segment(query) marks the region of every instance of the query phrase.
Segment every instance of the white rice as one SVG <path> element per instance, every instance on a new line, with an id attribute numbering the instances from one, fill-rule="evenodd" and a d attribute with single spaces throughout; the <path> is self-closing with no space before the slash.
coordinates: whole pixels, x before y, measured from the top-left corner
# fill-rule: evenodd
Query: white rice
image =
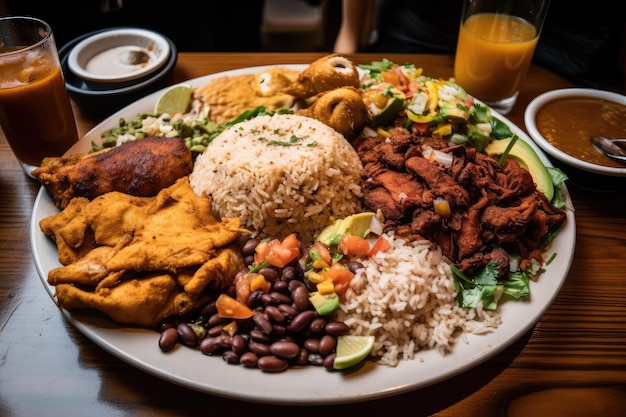
<path id="1" fill-rule="evenodd" d="M 358 270 L 337 314 L 337 319 L 344 321 L 351 329 L 353 335 L 375 335 L 376 341 L 371 355 L 379 364 L 397 366 L 400 360 L 410 360 L 415 358 L 416 352 L 427 349 L 437 349 L 443 356 L 451 350 L 456 340 L 466 332 L 479 334 L 489 332 L 497 328 L 501 322 L 500 313 L 478 309 L 466 309 L 459 307 L 455 299 L 456 291 L 451 271 L 440 250 L 427 241 L 415 241 L 410 243 L 388 236 L 394 249 L 363 261 L 364 267 Z"/>
<path id="2" fill-rule="evenodd" d="M 233 126 L 222 133 L 211 142 L 206 151 L 197 158 L 189 180 L 196 194 L 212 198 L 213 209 L 218 218 L 239 217 L 243 226 L 251 230 L 254 236 L 281 238 L 295 231 L 302 241 L 311 242 L 325 226 L 336 220 L 361 211 L 359 176 L 362 164 L 352 145 L 340 134 L 330 127 L 315 119 L 303 116 L 275 114 L 271 116 L 260 116 Z"/>

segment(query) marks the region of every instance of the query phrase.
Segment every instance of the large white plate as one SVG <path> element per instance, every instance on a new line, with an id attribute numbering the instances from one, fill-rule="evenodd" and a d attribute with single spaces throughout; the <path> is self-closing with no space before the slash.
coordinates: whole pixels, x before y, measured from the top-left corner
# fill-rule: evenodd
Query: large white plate
<path id="1" fill-rule="evenodd" d="M 105 350 L 131 365 L 157 377 L 191 389 L 223 397 L 261 403 L 301 405 L 335 404 L 357 402 L 392 396 L 431 385 L 461 373 L 485 361 L 505 349 L 529 330 L 539 319 L 557 295 L 567 276 L 574 253 L 575 241 L 575 221 L 573 211 L 568 211 L 566 223 L 549 250 L 558 254 L 538 281 L 531 285 L 531 299 L 526 302 L 508 302 L 501 306 L 502 325 L 490 335 L 468 335 L 468 343 L 459 341 L 451 353 L 444 357 L 435 351 L 422 351 L 415 360 L 402 362 L 395 368 L 375 365 L 372 361 L 355 370 L 344 373 L 327 371 L 323 368 L 311 366 L 274 374 L 225 363 L 220 356 L 208 357 L 193 349 L 183 346 L 164 354 L 158 348 L 158 332 L 116 325 L 109 321 L 84 314 L 73 313 L 63 310 L 65 317 L 82 333 Z M 59 212 L 42 187 L 35 201 L 30 229 L 33 257 L 44 286 L 54 301 L 54 288 L 46 283 L 48 271 L 59 266 L 56 245 L 40 231 L 39 220 Z M 99 142 L 101 133 L 117 125 L 120 116 L 131 119 L 141 112 L 151 112 L 159 91 L 130 105 L 111 116 L 85 135 L 69 152 L 85 152 L 89 150 L 91 141 Z M 233 75 L 259 71 L 267 67 L 254 67 L 197 78 L 188 82 L 199 87 L 219 75 Z M 519 128 L 501 116 L 497 115 L 516 133 L 533 146 L 547 165 L 549 161 Z M 284 65 L 301 70 L 304 66 Z"/>

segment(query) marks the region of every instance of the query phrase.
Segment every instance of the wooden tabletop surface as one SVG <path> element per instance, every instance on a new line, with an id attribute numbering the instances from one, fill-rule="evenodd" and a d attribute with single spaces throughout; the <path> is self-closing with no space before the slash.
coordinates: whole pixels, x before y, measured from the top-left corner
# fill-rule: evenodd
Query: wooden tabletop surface
<path id="1" fill-rule="evenodd" d="M 342 416 L 361 412 L 373 415 L 391 412 L 409 416 L 431 415 L 456 417 L 513 416 L 622 416 L 626 407 L 626 230 L 624 179 L 604 178 L 563 169 L 571 178 L 567 184 L 576 212 L 576 245 L 573 263 L 564 285 L 553 303 L 536 324 L 509 347 L 494 357 L 459 375 L 422 389 L 387 398 L 359 403 L 310 407 L 282 406 L 235 401 L 198 392 L 175 385 L 143 372 L 109 354 L 88 339 L 65 320 L 44 289 L 34 265 L 29 236 L 31 214 L 39 184 L 25 176 L 2 135 L 0 139 L 0 416 L 165 416 L 198 415 L 224 411 L 230 415 L 317 416 Z M 176 82 L 230 69 L 260 65 L 309 63 L 324 54 L 308 53 L 180 53 L 174 75 Z M 507 117 L 524 130 L 523 113 L 526 106 L 534 97 L 548 90 L 572 86 L 567 82 L 540 67 L 532 67 L 524 84 L 517 105 Z M 425 74 L 443 78 L 452 77 L 453 57 L 441 55 L 388 55 L 383 56 L 395 62 L 411 62 L 423 68 Z M 84 134 L 101 120 L 84 115 L 76 106 L 80 134 Z M 378 55 L 362 54 L 350 56 L 358 64 L 384 58 Z"/>

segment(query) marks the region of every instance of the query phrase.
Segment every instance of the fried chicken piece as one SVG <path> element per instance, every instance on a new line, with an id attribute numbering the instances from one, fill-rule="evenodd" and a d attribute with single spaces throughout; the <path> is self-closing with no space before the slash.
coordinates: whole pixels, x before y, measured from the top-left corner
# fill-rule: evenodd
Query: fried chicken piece
<path id="1" fill-rule="evenodd" d="M 57 214 L 45 218 L 40 221 L 39 225 L 42 232 L 55 241 L 58 251 L 58 256 L 59 262 L 63 265 L 67 265 L 81 258 L 87 253 L 97 246 L 93 235 L 85 218 L 84 211 L 89 202 L 86 198 L 74 198 L 66 208 Z"/>
<path id="2" fill-rule="evenodd" d="M 212 289 L 221 289 L 231 284 L 235 275 L 242 269 L 244 265 L 241 251 L 233 244 L 218 250 L 215 257 L 209 260 L 198 269 L 184 285 L 184 288 L 187 293 L 194 295 L 198 295 L 207 288 Z"/>
<path id="3" fill-rule="evenodd" d="M 212 213 L 211 200 L 196 196 L 190 185 L 187 176 L 163 191 L 146 206 L 144 221 L 141 227 L 135 230 L 131 241 L 123 247 L 107 262 L 106 267 L 109 271 L 130 270 L 145 271 L 164 270 L 173 271 L 191 266 L 204 264 L 215 256 L 216 249 L 234 243 L 246 230 L 241 227 L 239 218 L 228 218 L 218 222 Z"/>
<path id="4" fill-rule="evenodd" d="M 208 290 L 223 288 L 231 284 L 237 272 L 243 268 L 243 259 L 237 244 L 242 234 L 250 232 L 240 227 L 239 218 L 219 220 L 213 216 L 210 199 L 197 196 L 191 188 L 187 175 L 153 197 L 140 198 L 117 192 L 108 193 L 89 201 L 83 198 L 74 199 L 63 211 L 40 222 L 49 236 L 56 237 L 56 241 L 69 247 L 64 238 L 82 247 L 86 239 L 97 246 L 69 264 L 49 271 L 48 283 L 55 286 L 58 305 L 68 310 L 93 309 L 103 312 L 116 322 L 151 327 L 167 317 L 186 313 L 206 302 Z M 81 242 L 80 229 L 84 234 Z"/>
<path id="5" fill-rule="evenodd" d="M 159 322 L 170 316 L 188 313 L 193 309 L 199 307 L 208 300 L 208 296 L 194 297 L 187 293 L 178 285 L 175 277 L 167 273 L 159 272 L 122 281 L 112 287 L 99 288 L 93 292 L 84 290 L 70 284 L 60 284 L 55 287 L 55 295 L 60 306 L 68 310 L 87 309 L 95 309 L 105 314 L 116 322 L 124 324 L 133 324 L 149 328 L 155 328 Z"/>
<path id="6" fill-rule="evenodd" d="M 117 249 L 107 246 L 99 246 L 92 250 L 83 257 L 67 265 L 50 270 L 48 274 L 47 281 L 50 285 L 55 285 L 65 283 L 71 283 L 79 285 L 97 286 L 109 273 L 105 265 L 108 260 L 112 258 L 117 251 Z"/>
<path id="7" fill-rule="evenodd" d="M 125 143 L 117 147 L 107 148 L 96 153 L 44 158 L 41 166 L 31 174 L 44 186 L 57 206 L 63 210 L 74 197 L 84 197 L 90 200 L 105 193 L 115 191 L 123 192 L 135 196 L 154 196 L 162 189 L 172 184 L 179 178 L 190 174 L 193 168 L 192 154 L 183 141 L 179 138 L 152 137 Z"/>
<path id="8" fill-rule="evenodd" d="M 119 246 L 121 242 L 129 243 L 132 239 L 138 229 L 142 228 L 148 217 L 147 207 L 155 197 L 136 197 L 119 192 L 111 192 L 95 198 L 85 208 L 83 213 L 87 223 L 93 232 L 95 241 L 98 245 Z"/>
<path id="9" fill-rule="evenodd" d="M 349 140 L 355 137 L 365 126 L 369 124 L 369 118 L 365 104 L 358 89 L 354 87 L 341 87 L 322 93 L 312 105 L 313 106 L 298 111 L 298 114 L 314 118 L 333 128 Z"/>
<path id="10" fill-rule="evenodd" d="M 283 88 L 282 92 L 299 98 L 308 98 L 320 93 L 342 87 L 349 86 L 357 88 L 360 86 L 360 77 L 356 67 L 350 60 L 345 57 L 338 54 L 329 54 L 313 62 L 300 73 L 297 80 L 290 85 Z"/>

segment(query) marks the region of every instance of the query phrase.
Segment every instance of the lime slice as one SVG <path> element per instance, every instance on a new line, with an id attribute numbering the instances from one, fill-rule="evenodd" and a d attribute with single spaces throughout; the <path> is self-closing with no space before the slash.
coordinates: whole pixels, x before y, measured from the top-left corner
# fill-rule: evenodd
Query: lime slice
<path id="1" fill-rule="evenodd" d="M 359 363 L 368 357 L 373 348 L 375 340 L 374 336 L 342 335 L 344 336 L 338 336 L 337 341 L 336 357 L 333 365 L 334 369 L 345 369 L 353 366 Z"/>
<path id="2" fill-rule="evenodd" d="M 156 102 L 154 112 L 158 115 L 165 113 L 172 115 L 179 113 L 186 113 L 191 104 L 192 94 L 192 86 L 187 84 L 179 84 L 172 86 L 163 92 Z"/>

